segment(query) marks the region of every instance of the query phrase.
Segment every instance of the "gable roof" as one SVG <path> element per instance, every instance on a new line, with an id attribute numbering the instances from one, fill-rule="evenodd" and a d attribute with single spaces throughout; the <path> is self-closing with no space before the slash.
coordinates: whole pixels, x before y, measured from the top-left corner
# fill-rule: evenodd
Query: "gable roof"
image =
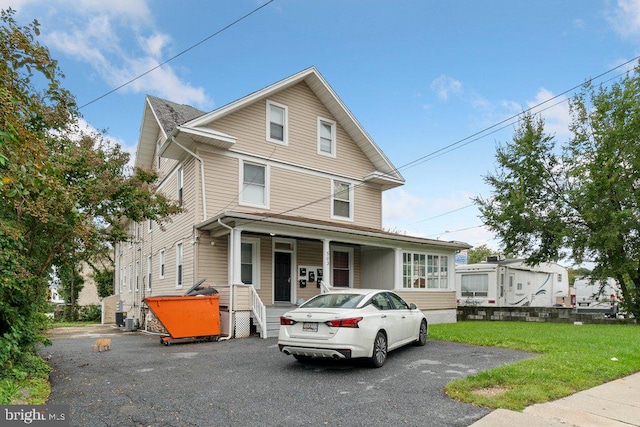
<path id="1" fill-rule="evenodd" d="M 401 185 L 405 181 L 400 173 L 368 134 L 314 66 L 300 72 L 228 104 L 209 113 L 196 118 L 179 127 L 180 130 L 201 128 L 214 121 L 260 100 L 265 99 L 275 93 L 291 87 L 301 82 L 305 82 L 370 161 L 376 167 L 377 171 L 367 176 L 364 180 L 377 181 L 381 184 L 384 180 L 388 186 L 390 181 L 395 182 L 394 186 Z"/>
<path id="2" fill-rule="evenodd" d="M 207 113 L 187 105 L 179 104 L 153 96 L 147 95 L 145 101 L 145 106 L 136 155 L 136 166 L 148 167 L 152 164 L 159 132 L 160 130 L 166 139 L 173 132 L 176 127 L 186 122 L 194 119 Z"/>
<path id="3" fill-rule="evenodd" d="M 174 144 L 171 137 L 176 137 L 181 133 L 188 135 L 190 141 L 212 145 L 226 149 L 231 148 L 235 142 L 234 137 L 215 130 L 207 125 L 240 109 L 300 83 L 305 82 L 345 131 L 374 166 L 377 170 L 364 177 L 365 181 L 377 183 L 387 188 L 397 187 L 405 182 L 404 178 L 369 135 L 321 75 L 313 66 L 208 113 L 203 112 L 195 108 L 147 95 L 136 160 L 136 165 L 151 166 L 159 129 L 164 134 L 166 141 L 160 149 L 160 154 L 168 157 L 184 155 L 183 149 Z"/>

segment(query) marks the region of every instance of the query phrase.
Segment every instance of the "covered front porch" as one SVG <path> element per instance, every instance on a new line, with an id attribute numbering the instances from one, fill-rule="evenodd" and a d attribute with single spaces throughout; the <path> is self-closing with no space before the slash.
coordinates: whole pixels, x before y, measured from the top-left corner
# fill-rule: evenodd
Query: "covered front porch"
<path id="1" fill-rule="evenodd" d="M 368 228 L 280 215 L 262 215 L 251 213 L 226 212 L 197 225 L 199 251 L 196 271 L 198 277 L 217 276 L 216 287 L 220 293 L 220 304 L 223 308 L 222 317 L 227 316 L 231 329 L 248 316 L 262 338 L 272 336 L 280 315 L 300 302 L 333 288 L 369 288 L 393 290 L 431 315 L 442 317 L 441 321 L 455 321 L 454 254 L 459 250 L 469 246 L 459 242 L 445 242 L 401 235 Z M 221 270 L 225 270 L 226 278 L 220 277 Z"/>

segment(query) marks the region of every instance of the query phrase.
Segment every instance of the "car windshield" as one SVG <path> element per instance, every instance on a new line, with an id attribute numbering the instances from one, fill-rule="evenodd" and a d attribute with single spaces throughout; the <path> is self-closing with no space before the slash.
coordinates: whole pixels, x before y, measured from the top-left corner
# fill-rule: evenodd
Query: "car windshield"
<path id="1" fill-rule="evenodd" d="M 310 308 L 355 308 L 364 296 L 360 294 L 322 294 L 304 303 L 301 307 Z"/>

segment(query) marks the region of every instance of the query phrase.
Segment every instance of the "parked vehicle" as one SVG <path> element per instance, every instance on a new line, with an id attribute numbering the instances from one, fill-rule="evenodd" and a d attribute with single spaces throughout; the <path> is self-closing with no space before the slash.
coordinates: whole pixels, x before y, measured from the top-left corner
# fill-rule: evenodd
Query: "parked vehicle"
<path id="1" fill-rule="evenodd" d="M 533 266 L 529 266 L 521 259 L 503 259 L 496 257 L 489 257 L 486 262 L 456 266 L 456 289 L 458 305 L 463 306 L 480 306 L 503 307 L 528 306 L 537 307 L 570 307 L 568 273 L 567 269 L 556 263 L 543 263 Z"/>
<path id="2" fill-rule="evenodd" d="M 620 290 L 617 282 L 612 277 L 605 280 L 592 280 L 589 276 L 575 279 L 574 287 L 576 298 L 576 308 L 578 312 L 591 313 L 603 313 L 614 318 L 618 315 L 620 303 Z"/>
<path id="3" fill-rule="evenodd" d="M 382 367 L 386 361 L 388 352 L 409 343 L 424 346 L 427 340 L 428 324 L 424 313 L 413 304 L 408 304 L 400 297 L 391 291 L 363 289 L 349 289 L 319 294 L 281 317 L 278 344 L 280 351 L 301 361 L 314 357 L 339 359 L 366 358 L 373 367 Z"/>

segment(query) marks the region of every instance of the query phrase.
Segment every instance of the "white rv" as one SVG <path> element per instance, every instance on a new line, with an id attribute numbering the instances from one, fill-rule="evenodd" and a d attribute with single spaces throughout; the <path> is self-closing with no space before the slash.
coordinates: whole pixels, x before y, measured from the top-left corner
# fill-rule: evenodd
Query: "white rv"
<path id="1" fill-rule="evenodd" d="M 569 293 L 568 273 L 567 269 L 556 263 L 543 263 L 533 266 L 529 266 L 521 259 L 503 259 L 496 257 L 489 257 L 486 262 L 456 266 L 456 286 L 458 305 L 465 306 L 484 306 L 501 307 L 532 306 L 537 307 L 570 306 Z"/>
<path id="2" fill-rule="evenodd" d="M 593 281 L 589 276 L 575 279 L 574 288 L 576 299 L 576 307 L 578 312 L 595 312 L 615 315 L 618 313 L 620 300 L 620 290 L 618 284 L 612 277 L 605 280 Z"/>

